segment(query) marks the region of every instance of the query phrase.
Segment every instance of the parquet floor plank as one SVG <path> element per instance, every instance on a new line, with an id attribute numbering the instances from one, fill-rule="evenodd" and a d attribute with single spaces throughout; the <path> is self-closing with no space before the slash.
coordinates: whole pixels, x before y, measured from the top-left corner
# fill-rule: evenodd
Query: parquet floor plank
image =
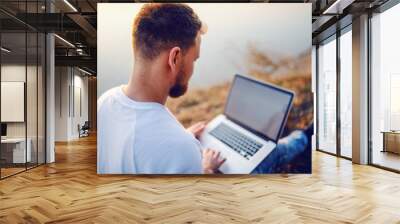
<path id="1" fill-rule="evenodd" d="M 239 175 L 227 176 L 151 176 L 113 175 L 105 176 L 96 174 L 96 140 L 94 136 L 67 143 L 57 143 L 56 148 L 56 163 L 42 166 L 0 181 L 0 223 L 174 223 L 375 223 L 400 223 L 400 175 L 368 166 L 356 165 L 347 160 L 341 159 L 318 152 L 313 152 L 313 175 L 276 175 L 254 176 Z"/>

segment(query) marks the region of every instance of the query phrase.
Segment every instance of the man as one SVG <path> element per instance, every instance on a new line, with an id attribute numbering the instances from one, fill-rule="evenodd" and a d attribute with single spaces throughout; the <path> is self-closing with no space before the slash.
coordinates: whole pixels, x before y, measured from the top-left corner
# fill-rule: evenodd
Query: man
<path id="1" fill-rule="evenodd" d="M 184 94 L 188 87 L 188 83 L 193 71 L 195 61 L 199 58 L 200 50 L 201 36 L 205 31 L 199 18 L 189 6 L 182 4 L 144 4 L 134 21 L 133 28 L 134 70 L 127 85 L 114 88 L 103 94 L 98 101 L 98 118 L 99 122 L 98 143 L 98 173 L 106 174 L 133 173 L 167 174 L 171 173 L 182 174 L 214 173 L 225 160 L 221 158 L 218 152 L 209 149 L 201 151 L 200 144 L 196 138 L 204 128 L 204 124 L 198 124 L 186 130 L 169 111 L 164 105 L 168 97 L 178 97 Z"/>
<path id="2" fill-rule="evenodd" d="M 197 138 L 206 126 L 203 122 L 186 129 L 181 125 L 164 105 L 168 97 L 178 97 L 184 94 L 188 87 L 188 83 L 193 71 L 195 61 L 199 58 L 200 52 L 201 35 L 206 31 L 198 17 L 191 8 L 183 4 L 144 4 L 134 21 L 133 27 L 134 69 L 127 85 L 113 88 L 102 95 L 98 101 L 98 174 L 183 174 L 216 173 L 225 160 L 221 158 L 219 152 L 209 149 L 201 150 L 201 146 Z M 276 167 L 291 160 L 303 151 L 309 143 L 312 129 L 305 132 L 298 131 L 281 140 L 282 144 L 278 144 L 276 148 L 252 173 L 261 173 L 274 172 Z"/>

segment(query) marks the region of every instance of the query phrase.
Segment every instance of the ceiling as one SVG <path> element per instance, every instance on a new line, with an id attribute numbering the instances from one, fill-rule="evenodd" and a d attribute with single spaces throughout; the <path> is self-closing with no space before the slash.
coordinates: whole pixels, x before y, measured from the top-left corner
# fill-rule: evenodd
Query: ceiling
<path id="1" fill-rule="evenodd" d="M 97 3 L 114 2 L 136 2 L 134 1 L 100 0 L 47 0 L 47 8 L 45 0 L 1 0 L 0 5 L 0 21 L 2 32 L 15 34 L 7 34 L 6 38 L 10 38 L 15 41 L 17 46 L 21 38 L 16 33 L 23 31 L 27 28 L 41 32 L 55 32 L 60 38 L 55 38 L 56 50 L 56 65 L 61 65 L 80 66 L 89 69 L 95 73 L 96 69 L 97 45 L 97 36 L 96 32 L 97 26 Z M 359 13 L 377 7 L 388 0 L 285 0 L 254 0 L 250 2 L 291 3 L 312 3 L 313 42 L 317 41 L 329 34 L 329 28 L 335 25 L 337 21 L 346 17 L 356 16 Z M 193 0 L 185 2 L 221 2 L 221 0 L 216 1 Z M 248 2 L 250 1 L 236 0 L 228 2 Z"/>

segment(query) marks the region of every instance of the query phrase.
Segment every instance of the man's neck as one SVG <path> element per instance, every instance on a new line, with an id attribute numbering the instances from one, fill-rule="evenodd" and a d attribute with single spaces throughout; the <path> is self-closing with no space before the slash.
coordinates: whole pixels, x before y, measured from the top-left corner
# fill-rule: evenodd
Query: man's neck
<path id="1" fill-rule="evenodd" d="M 168 91 L 165 90 L 167 89 L 159 84 L 162 82 L 154 82 L 150 81 L 151 74 L 141 74 L 136 71 L 136 73 L 134 72 L 131 78 L 126 86 L 124 86 L 123 90 L 126 95 L 133 100 L 140 102 L 155 102 L 160 104 L 165 105 L 168 95 Z M 146 75 L 148 77 L 145 80 Z"/>

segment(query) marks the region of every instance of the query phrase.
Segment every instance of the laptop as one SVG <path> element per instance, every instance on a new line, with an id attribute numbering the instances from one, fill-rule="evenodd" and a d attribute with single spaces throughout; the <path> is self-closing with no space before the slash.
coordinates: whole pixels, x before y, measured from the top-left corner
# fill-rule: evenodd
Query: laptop
<path id="1" fill-rule="evenodd" d="M 200 137 L 200 141 L 204 147 L 213 149 L 220 152 L 222 157 L 226 158 L 225 162 L 220 168 L 221 173 L 234 174 L 248 174 L 270 154 L 275 148 L 283 130 L 294 98 L 294 93 L 288 90 L 241 75 L 235 75 L 225 107 L 224 113 L 219 115 L 208 123 L 203 133 Z"/>

